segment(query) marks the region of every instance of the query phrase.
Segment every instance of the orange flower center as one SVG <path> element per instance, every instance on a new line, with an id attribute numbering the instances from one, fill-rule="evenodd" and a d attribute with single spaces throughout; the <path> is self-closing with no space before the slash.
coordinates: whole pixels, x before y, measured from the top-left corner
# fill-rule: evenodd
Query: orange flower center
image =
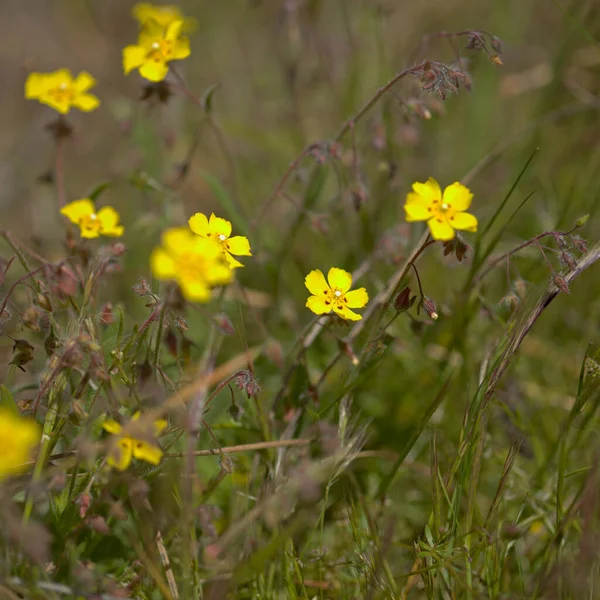
<path id="1" fill-rule="evenodd" d="M 173 54 L 173 40 L 161 40 L 159 41 L 155 41 L 150 45 L 150 49 L 147 55 L 147 59 L 153 61 L 157 63 L 169 61 Z"/>
<path id="2" fill-rule="evenodd" d="M 336 288 L 333 289 L 329 288 L 323 292 L 325 304 L 328 306 L 332 305 L 338 309 L 342 310 L 347 302 L 345 294 L 340 290 Z"/>
<path id="3" fill-rule="evenodd" d="M 72 102 L 74 98 L 75 93 L 71 86 L 67 82 L 62 82 L 56 87 L 48 90 L 48 95 L 55 101 L 59 103 L 65 102 Z"/>
<path id="4" fill-rule="evenodd" d="M 100 233 L 102 230 L 102 224 L 96 213 L 91 213 L 91 214 L 83 216 L 79 219 L 79 225 L 82 231 L 84 230 L 88 232 Z"/>
<path id="5" fill-rule="evenodd" d="M 440 200 L 434 200 L 427 210 L 431 213 L 432 218 L 434 218 L 440 223 L 446 220 L 450 221 L 454 220 L 455 211 L 452 207 L 450 203 L 444 202 Z"/>

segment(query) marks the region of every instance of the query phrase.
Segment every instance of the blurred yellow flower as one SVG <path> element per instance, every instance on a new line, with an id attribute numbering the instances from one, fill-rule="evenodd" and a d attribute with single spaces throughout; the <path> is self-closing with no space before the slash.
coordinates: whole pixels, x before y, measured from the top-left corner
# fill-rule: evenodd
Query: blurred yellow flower
<path id="1" fill-rule="evenodd" d="M 144 22 L 138 38 L 138 44 L 125 47 L 123 51 L 123 66 L 125 75 L 138 68 L 142 77 L 154 82 L 162 81 L 166 76 L 169 70 L 168 64 L 170 61 L 183 59 L 190 55 L 189 39 L 181 36 L 183 21 L 174 21 L 164 28 L 153 18 Z"/>
<path id="2" fill-rule="evenodd" d="M 36 422 L 21 417 L 15 413 L 3 407 L 0 407 L 0 440 L 2 440 L 2 452 L 0 452 L 0 480 L 11 475 L 17 474 L 23 470 L 24 464 L 31 460 L 33 451 L 40 440 L 41 430 Z"/>
<path id="3" fill-rule="evenodd" d="M 156 278 L 164 280 L 173 280 L 177 282 L 185 298 L 192 301 L 206 302 L 210 299 L 211 288 L 218 285 L 229 283 L 232 279 L 232 272 L 225 260 L 220 245 L 213 240 L 197 236 L 187 228 L 173 228 L 165 231 L 162 236 L 162 246 L 154 249 L 150 261 L 153 274 Z"/>
<path id="4" fill-rule="evenodd" d="M 101 102 L 96 96 L 87 93 L 97 82 L 88 72 L 81 72 L 74 80 L 69 69 L 60 69 L 50 73 L 42 73 L 34 72 L 29 74 L 25 84 L 25 98 L 34 99 L 53 108 L 62 114 L 67 114 L 72 106 L 88 113 L 97 108 Z"/>
<path id="5" fill-rule="evenodd" d="M 96 238 L 100 236 L 118 237 L 123 235 L 124 230 L 123 226 L 119 225 L 119 214 L 115 209 L 109 206 L 103 207 L 97 213 L 92 200 L 86 198 L 73 201 L 62 208 L 60 212 L 72 222 L 80 227 L 81 238 Z"/>
<path id="6" fill-rule="evenodd" d="M 107 463 L 118 470 L 123 471 L 127 469 L 131 463 L 132 457 L 141 460 L 148 462 L 154 465 L 158 465 L 164 453 L 161 448 L 148 440 L 154 441 L 167 426 L 167 421 L 163 419 L 155 421 L 149 431 L 143 433 L 144 440 L 128 436 L 121 436 L 122 426 L 114 420 L 108 419 L 101 424 L 105 430 L 114 435 L 119 436 L 111 448 L 107 457 Z M 132 422 L 139 419 L 141 413 L 137 412 L 132 417 Z"/>
<path id="7" fill-rule="evenodd" d="M 216 216 L 212 213 L 209 220 L 203 213 L 195 213 L 189 220 L 189 226 L 193 232 L 203 238 L 211 239 L 217 241 L 221 247 L 228 264 L 230 268 L 243 267 L 244 265 L 235 259 L 232 255 L 243 256 L 251 256 L 249 240 L 243 236 L 237 236 L 231 237 L 232 226 L 230 222 L 222 218 Z"/>
<path id="8" fill-rule="evenodd" d="M 349 309 L 354 308 L 363 308 L 368 303 L 369 297 L 364 287 L 353 291 L 349 291 L 352 285 L 352 278 L 351 274 L 341 269 L 333 267 L 328 271 L 327 282 L 321 270 L 313 270 L 305 277 L 305 285 L 312 295 L 307 299 L 306 307 L 316 314 L 325 314 L 332 311 L 344 319 L 354 321 L 361 320 L 362 316 Z"/>
<path id="9" fill-rule="evenodd" d="M 405 205 L 406 220 L 410 222 L 419 221 L 427 221 L 432 237 L 437 240 L 447 241 L 455 238 L 455 230 L 477 231 L 478 222 L 475 216 L 465 212 L 470 206 L 473 195 L 468 188 L 457 181 L 444 189 L 443 194 L 437 180 L 430 178 L 424 183 L 415 182 L 412 187 L 413 191 L 408 193 Z"/>
<path id="10" fill-rule="evenodd" d="M 172 23 L 176 21 L 183 21 L 183 31 L 188 33 L 194 30 L 196 25 L 196 20 L 193 18 L 185 18 L 178 6 L 172 5 L 155 5 L 147 3 L 136 3 L 132 9 L 132 16 L 142 25 L 147 21 L 152 19 L 165 29 Z"/>

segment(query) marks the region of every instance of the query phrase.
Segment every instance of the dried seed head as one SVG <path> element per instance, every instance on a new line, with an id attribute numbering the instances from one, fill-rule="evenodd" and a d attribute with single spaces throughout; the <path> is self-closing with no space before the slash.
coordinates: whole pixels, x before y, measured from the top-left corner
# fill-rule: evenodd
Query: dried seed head
<path id="1" fill-rule="evenodd" d="M 140 278 L 137 284 L 132 286 L 132 290 L 138 295 L 142 297 L 149 294 L 150 290 L 149 286 L 147 282 L 144 278 Z"/>
<path id="2" fill-rule="evenodd" d="M 565 279 L 561 276 L 557 274 L 554 274 L 552 279 L 557 288 L 562 292 L 566 294 L 570 294 L 570 291 L 567 283 Z"/>

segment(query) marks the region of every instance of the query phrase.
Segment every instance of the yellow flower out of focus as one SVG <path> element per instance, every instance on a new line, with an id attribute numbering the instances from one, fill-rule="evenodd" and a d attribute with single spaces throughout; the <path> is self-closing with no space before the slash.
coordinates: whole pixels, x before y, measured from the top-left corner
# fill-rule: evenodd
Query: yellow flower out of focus
<path id="1" fill-rule="evenodd" d="M 144 439 L 140 439 L 128 436 L 121 436 L 122 426 L 114 420 L 108 419 L 102 425 L 106 431 L 114 435 L 119 436 L 111 448 L 107 457 L 107 463 L 118 470 L 123 471 L 128 468 L 133 458 L 146 461 L 154 465 L 158 465 L 163 455 L 161 448 L 148 440 L 154 441 L 167 426 L 167 421 L 163 419 L 155 421 L 149 431 L 144 432 Z M 132 417 L 132 422 L 139 419 L 140 413 L 136 412 Z"/>
<path id="2" fill-rule="evenodd" d="M 246 237 L 240 236 L 231 237 L 232 226 L 230 222 L 213 214 L 207 219 L 206 215 L 199 213 L 195 213 L 189 220 L 189 228 L 196 234 L 203 238 L 214 240 L 219 243 L 221 247 L 227 262 L 231 268 L 243 267 L 244 265 L 235 259 L 232 255 L 243 256 L 251 256 L 249 240 Z"/>
<path id="3" fill-rule="evenodd" d="M 174 21 L 164 28 L 153 18 L 145 21 L 140 32 L 137 45 L 131 45 L 124 48 L 123 53 L 123 67 L 126 75 L 135 69 L 139 69 L 140 75 L 146 79 L 155 82 L 162 81 L 166 76 L 169 70 L 168 62 L 183 59 L 190 55 L 189 39 L 181 36 L 183 20 Z"/>
<path id="4" fill-rule="evenodd" d="M 224 258 L 221 246 L 216 242 L 210 239 L 199 237 L 187 228 L 173 228 L 165 231 L 162 236 L 162 246 L 154 249 L 150 259 L 151 268 L 154 276 L 159 279 L 166 280 L 173 280 L 177 282 L 185 298 L 192 301 L 206 302 L 210 299 L 211 288 L 220 285 L 229 283 L 232 279 L 232 272 Z"/>
<path id="5" fill-rule="evenodd" d="M 124 230 L 123 226 L 119 225 L 119 214 L 115 209 L 109 206 L 103 207 L 97 213 L 93 201 L 87 198 L 73 201 L 62 208 L 60 212 L 72 222 L 80 227 L 81 238 L 96 238 L 100 236 L 118 237 L 123 235 Z"/>
<path id="6" fill-rule="evenodd" d="M 455 230 L 477 231 L 478 222 L 475 216 L 465 212 L 470 206 L 473 195 L 468 188 L 457 181 L 445 188 L 443 194 L 437 181 L 430 177 L 425 183 L 415 182 L 412 187 L 413 191 L 408 193 L 405 206 L 406 220 L 410 222 L 419 221 L 427 221 L 432 237 L 437 240 L 447 241 L 455 238 Z"/>
<path id="7" fill-rule="evenodd" d="M 34 72 L 28 75 L 25 85 L 25 98 L 34 99 L 53 108 L 62 114 L 66 114 L 74 107 L 86 112 L 94 111 L 101 103 L 97 97 L 86 92 L 96 84 L 96 80 L 87 72 L 82 72 L 74 79 L 69 69 L 60 69 L 51 73 L 42 73 Z"/>
<path id="8" fill-rule="evenodd" d="M 327 282 L 321 270 L 313 270 L 305 277 L 305 285 L 312 295 L 307 299 L 306 307 L 316 314 L 325 314 L 332 311 L 343 319 L 354 321 L 361 320 L 362 316 L 349 309 L 356 308 L 363 308 L 368 303 L 369 297 L 364 287 L 353 291 L 349 291 L 352 285 L 352 278 L 351 274 L 341 269 L 333 267 L 328 271 Z"/>
<path id="9" fill-rule="evenodd" d="M 33 421 L 21 417 L 6 408 L 0 408 L 0 437 L 3 447 L 0 453 L 0 480 L 12 475 L 17 474 L 23 470 L 23 465 L 31 460 L 33 451 L 40 439 L 41 432 L 38 424 Z"/>
<path id="10" fill-rule="evenodd" d="M 154 5 L 147 3 L 138 3 L 133 6 L 132 13 L 133 17 L 142 25 L 147 21 L 151 19 L 155 21 L 165 29 L 171 24 L 176 21 L 183 21 L 183 31 L 188 32 L 194 31 L 196 24 L 196 20 L 192 18 L 185 18 L 178 6 L 172 5 Z"/>

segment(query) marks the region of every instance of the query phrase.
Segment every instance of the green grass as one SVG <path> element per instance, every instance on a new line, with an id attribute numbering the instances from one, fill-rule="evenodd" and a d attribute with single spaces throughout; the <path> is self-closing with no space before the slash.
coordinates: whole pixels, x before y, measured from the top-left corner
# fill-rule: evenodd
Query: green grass
<path id="1" fill-rule="evenodd" d="M 0 295 L 12 315 L 2 323 L 0 403 L 38 420 L 46 435 L 24 473 L 0 482 L 0 598 L 250 599 L 595 598 L 598 594 L 600 337 L 598 191 L 599 187 L 597 12 L 593 4 L 512 2 L 484 7 L 470 0 L 425 6 L 388 2 L 232 2 L 181 4 L 198 22 L 189 59 L 179 64 L 166 105 L 139 101 L 141 80 L 120 70 L 120 50 L 137 35 L 124 3 L 58 5 L 65 40 L 41 3 L 6 15 L 8 25 L 40 31 L 40 43 L 54 39 L 60 54 L 50 65 L 39 47 L 10 60 L 15 70 L 87 69 L 97 77 L 101 110 L 70 116 L 77 135 L 64 141 L 63 171 L 67 201 L 93 194 L 98 204 L 116 206 L 126 228 L 122 255 L 108 238 L 84 242 L 58 218 L 59 177 L 43 184 L 35 178 L 55 160 L 53 142 L 42 126 L 53 119 L 50 109 L 20 100 L 21 79 L 11 93 L 16 113 L 6 135 L 23 140 L 8 167 L 2 258 L 10 261 Z M 234 282 L 205 305 L 180 302 L 170 285 L 152 279 L 148 259 L 164 228 L 181 225 L 197 211 L 226 217 L 253 246 Z M 468 248 L 463 262 L 426 238 L 424 225 L 405 223 L 403 204 L 411 185 L 433 176 L 444 186 L 460 180 L 470 187 L 480 231 L 461 236 Z M 335 265 L 352 272 L 371 297 L 357 324 L 315 319 L 306 307 L 305 274 Z M 158 467 L 139 460 L 121 474 L 104 464 L 111 439 L 101 428 L 107 414 L 125 423 L 139 409 L 144 423 L 164 415 L 170 424 L 159 442 L 166 453 Z M 480 27 L 504 40 L 503 68 L 493 64 L 484 50 L 466 50 L 467 36 L 431 35 Z M 436 89 L 449 90 L 455 48 L 468 59 L 472 86 L 445 97 L 422 89 L 434 72 Z M 27 340 L 34 349 L 20 371 L 8 336 Z M 405 285 L 418 299 L 410 309 L 397 315 L 392 301 Z M 73 289 L 48 268 L 62 263 L 77 275 Z M 422 309 L 419 284 L 440 317 L 433 319 Z M 71 45 L 78 34 L 91 42 L 73 59 Z M 154 295 L 133 293 L 141 276 Z"/>

